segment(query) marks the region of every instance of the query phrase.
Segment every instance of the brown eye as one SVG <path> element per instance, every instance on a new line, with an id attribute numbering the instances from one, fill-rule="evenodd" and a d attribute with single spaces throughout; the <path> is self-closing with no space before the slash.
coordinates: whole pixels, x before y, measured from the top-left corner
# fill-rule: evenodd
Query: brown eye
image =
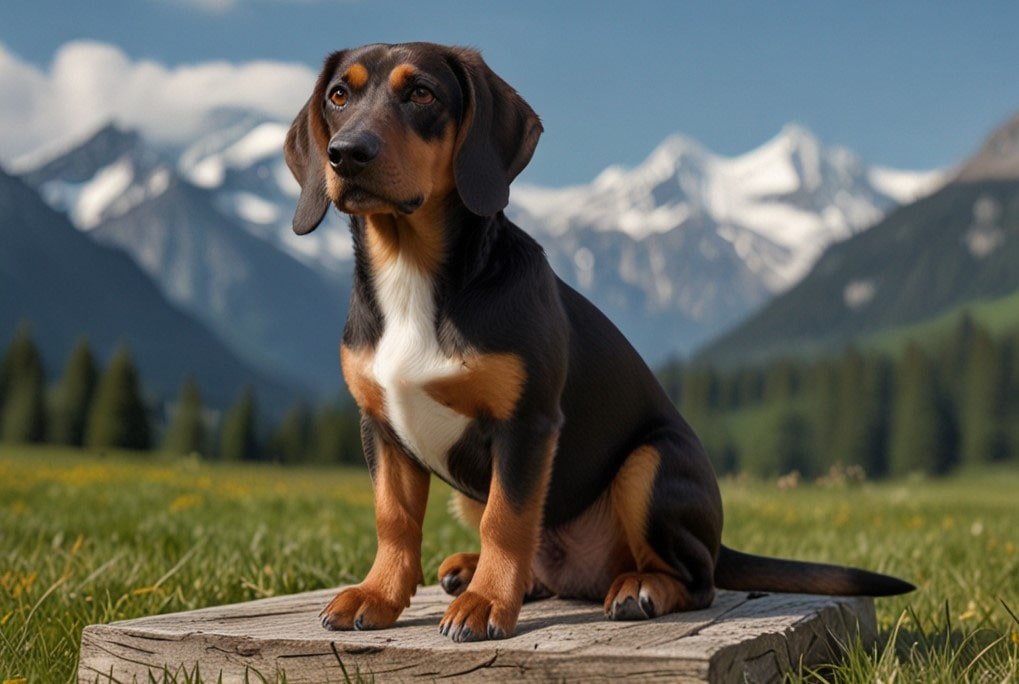
<path id="1" fill-rule="evenodd" d="M 435 99 L 433 92 L 427 88 L 422 86 L 417 86 L 411 91 L 410 100 L 416 104 L 425 105 L 431 104 Z"/>
<path id="2" fill-rule="evenodd" d="M 347 104 L 348 98 L 348 92 L 342 87 L 337 87 L 330 93 L 329 98 L 330 102 L 336 107 L 341 108 Z"/>

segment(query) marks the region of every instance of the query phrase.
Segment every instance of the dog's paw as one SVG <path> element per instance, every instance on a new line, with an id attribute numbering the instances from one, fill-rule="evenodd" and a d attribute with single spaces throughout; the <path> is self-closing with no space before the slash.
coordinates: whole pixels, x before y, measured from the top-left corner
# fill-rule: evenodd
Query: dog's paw
<path id="1" fill-rule="evenodd" d="M 604 603 L 605 614 L 612 620 L 644 620 L 680 610 L 687 595 L 685 587 L 677 578 L 661 573 L 649 573 L 629 572 L 618 576 L 611 586 Z"/>
<path id="2" fill-rule="evenodd" d="M 476 641 L 505 638 L 513 634 L 520 611 L 520 602 L 510 605 L 501 601 L 489 598 L 475 591 L 468 590 L 451 602 L 439 626 L 440 633 L 457 642 Z"/>
<path id="3" fill-rule="evenodd" d="M 330 630 L 361 630 L 385 628 L 393 624 L 402 612 L 403 606 L 373 589 L 362 586 L 354 586 L 339 592 L 320 614 L 323 627 Z"/>
<path id="4" fill-rule="evenodd" d="M 440 584 L 446 593 L 455 597 L 461 595 L 467 588 L 476 570 L 480 554 L 474 553 L 456 553 L 446 558 L 440 566 L 438 572 Z"/>

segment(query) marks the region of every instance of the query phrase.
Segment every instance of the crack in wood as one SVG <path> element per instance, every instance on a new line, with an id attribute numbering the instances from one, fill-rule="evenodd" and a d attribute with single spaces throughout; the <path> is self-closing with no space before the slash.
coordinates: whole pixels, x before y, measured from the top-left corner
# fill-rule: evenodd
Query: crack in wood
<path id="1" fill-rule="evenodd" d="M 499 656 L 498 650 L 487 662 L 481 663 L 471 668 L 462 671 L 439 675 L 437 679 L 449 678 L 459 676 L 463 676 L 479 670 L 491 667 L 495 663 Z"/>
<path id="2" fill-rule="evenodd" d="M 141 648 L 125 642 L 110 639 L 108 643 L 130 650 L 145 654 L 146 655 L 156 655 L 156 652 Z"/>

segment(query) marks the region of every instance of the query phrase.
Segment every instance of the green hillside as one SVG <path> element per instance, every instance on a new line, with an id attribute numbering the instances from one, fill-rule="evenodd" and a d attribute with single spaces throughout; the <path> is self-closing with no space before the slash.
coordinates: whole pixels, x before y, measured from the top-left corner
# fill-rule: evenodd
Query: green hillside
<path id="1" fill-rule="evenodd" d="M 945 343 L 953 332 L 961 325 L 963 319 L 968 316 L 975 322 L 993 334 L 1000 335 L 1019 331 L 1019 291 L 997 299 L 971 302 L 930 319 L 917 323 L 884 330 L 860 341 L 862 347 L 892 354 L 898 354 L 910 341 L 929 347 L 936 347 Z"/>
<path id="2" fill-rule="evenodd" d="M 744 324 L 705 348 L 697 359 L 721 366 L 760 361 L 780 355 L 800 354 L 813 355 L 830 353 L 888 331 L 936 319 L 972 303 L 996 300 L 1019 291 L 1019 180 L 993 180 L 950 184 L 933 195 L 895 211 L 871 229 L 828 249 L 807 277 Z M 993 305 L 986 311 L 994 318 L 1019 317 L 1002 302 L 999 313 Z"/>

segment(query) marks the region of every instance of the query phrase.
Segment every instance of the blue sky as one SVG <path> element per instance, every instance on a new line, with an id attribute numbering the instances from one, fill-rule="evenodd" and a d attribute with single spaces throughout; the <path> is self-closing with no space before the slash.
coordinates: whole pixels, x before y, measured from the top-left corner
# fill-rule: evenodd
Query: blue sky
<path id="1" fill-rule="evenodd" d="M 96 0 L 90 3 L 49 0 L 4 0 L 0 12 L 0 42 L 8 52 L 44 71 L 59 48 L 69 41 L 86 39 L 118 46 L 131 60 L 154 60 L 169 67 L 219 60 L 300 62 L 314 69 L 329 50 L 365 43 L 425 40 L 480 46 L 490 64 L 528 99 L 545 121 L 546 133 L 525 180 L 554 186 L 586 181 L 610 163 L 638 163 L 666 135 L 679 131 L 722 153 L 735 154 L 757 146 L 792 120 L 811 128 L 825 143 L 845 144 L 872 162 L 908 169 L 949 165 L 970 153 L 993 127 L 1019 110 L 1019 3 L 852 3 L 802 2 L 769 3 L 593 2 L 360 2 L 353 0 Z"/>

